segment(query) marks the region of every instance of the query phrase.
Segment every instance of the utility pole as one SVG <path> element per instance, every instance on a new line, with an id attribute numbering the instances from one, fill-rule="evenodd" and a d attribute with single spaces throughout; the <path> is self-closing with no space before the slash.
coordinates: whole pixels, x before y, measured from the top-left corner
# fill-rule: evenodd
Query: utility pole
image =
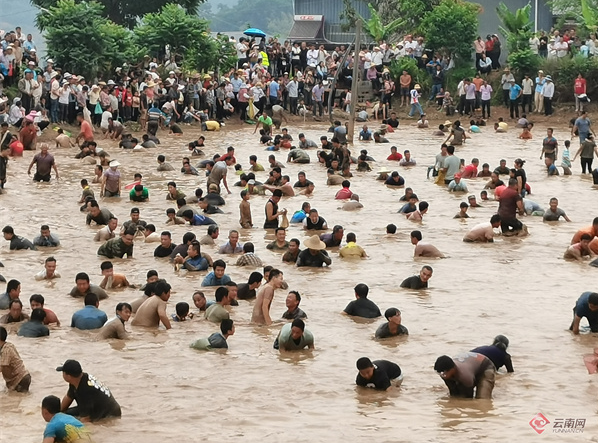
<path id="1" fill-rule="evenodd" d="M 355 24 L 356 33 L 355 40 L 353 61 L 354 63 L 352 77 L 350 112 L 350 118 L 348 124 L 347 139 L 349 143 L 353 144 L 355 125 L 355 118 L 358 99 L 359 75 L 359 61 L 358 59 L 359 55 L 362 23 L 360 19 L 358 19 Z"/>

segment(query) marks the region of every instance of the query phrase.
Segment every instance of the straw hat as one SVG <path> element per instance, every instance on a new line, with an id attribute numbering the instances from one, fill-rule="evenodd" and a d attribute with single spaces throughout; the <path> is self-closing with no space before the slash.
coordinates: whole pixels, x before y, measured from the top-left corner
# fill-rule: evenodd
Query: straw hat
<path id="1" fill-rule="evenodd" d="M 303 242 L 304 246 L 308 248 L 308 249 L 319 250 L 324 250 L 326 247 L 325 243 L 323 242 L 319 239 L 318 235 L 314 235 L 309 238 Z"/>
<path id="2" fill-rule="evenodd" d="M 97 85 L 103 86 L 107 86 L 106 82 L 102 81 L 101 81 L 97 83 L 99 84 Z"/>
<path id="3" fill-rule="evenodd" d="M 446 126 L 449 126 L 453 123 L 451 121 L 447 120 L 444 122 L 445 127 Z"/>
<path id="4" fill-rule="evenodd" d="M 417 83 L 414 87 L 414 89 L 421 89 L 421 86 L 418 84 Z"/>
<path id="5" fill-rule="evenodd" d="M 377 174 L 388 174 L 392 172 L 390 169 L 386 168 L 382 167 L 384 168 L 381 168 L 378 172 L 377 170 Z"/>
<path id="6" fill-rule="evenodd" d="M 205 74 L 203 78 L 205 80 L 211 80 L 212 78 L 209 74 Z"/>

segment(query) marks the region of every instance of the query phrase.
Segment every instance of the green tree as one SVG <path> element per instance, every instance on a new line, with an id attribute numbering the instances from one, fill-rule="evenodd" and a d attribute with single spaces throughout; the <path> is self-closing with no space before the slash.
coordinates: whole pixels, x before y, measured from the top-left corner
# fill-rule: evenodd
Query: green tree
<path id="1" fill-rule="evenodd" d="M 66 71 L 75 72 L 91 78 L 111 70 L 117 66 L 136 57 L 138 52 L 132 40 L 131 32 L 121 26 L 114 24 L 103 16 L 103 6 L 97 2 L 77 3 L 73 0 L 60 0 L 56 5 L 40 13 L 37 18 L 38 27 L 43 30 L 48 49 L 48 56 L 52 58 Z"/>
<path id="2" fill-rule="evenodd" d="M 598 30 L 598 0 L 551 0 L 549 3 L 555 15 L 560 16 L 556 27 L 561 27 L 565 21 L 571 19 L 578 23 L 580 23 L 585 30 L 594 33 Z"/>
<path id="3" fill-rule="evenodd" d="M 398 19 L 401 19 L 401 25 L 397 27 L 396 32 L 413 32 L 419 25 L 423 16 L 435 7 L 439 5 L 441 0 L 343 0 L 344 4 L 344 10 L 340 16 L 344 23 L 342 27 L 346 30 L 353 29 L 354 24 L 359 15 L 355 9 L 354 5 L 356 1 L 367 3 L 372 5 L 379 16 L 384 18 L 384 22 L 390 23 Z M 361 19 L 365 22 L 368 21 Z"/>
<path id="4" fill-rule="evenodd" d="M 146 14 L 139 25 L 134 29 L 134 37 L 139 46 L 143 48 L 149 54 L 153 54 L 161 58 L 164 54 L 166 46 L 169 46 L 171 55 L 183 58 L 185 67 L 191 70 L 200 68 L 206 70 L 219 66 L 221 61 L 227 66 L 227 58 L 230 53 L 231 47 L 227 40 L 224 49 L 222 40 L 212 38 L 208 29 L 208 22 L 196 16 L 188 15 L 184 9 L 174 4 L 167 4 L 160 12 Z"/>
<path id="5" fill-rule="evenodd" d="M 529 48 L 529 40 L 533 34 L 533 24 L 531 20 L 531 4 L 528 3 L 525 7 L 517 9 L 514 13 L 501 1 L 496 9 L 497 14 L 503 25 L 499 27 L 500 31 L 507 40 L 507 48 L 510 53 Z"/>
<path id="6" fill-rule="evenodd" d="M 439 5 L 425 14 L 418 29 L 425 37 L 428 46 L 439 52 L 451 55 L 455 59 L 455 63 L 467 62 L 471 59 L 472 43 L 478 34 L 478 14 L 480 10 L 480 5 L 460 0 L 442 0 Z"/>
<path id="7" fill-rule="evenodd" d="M 370 13 L 370 19 L 366 20 L 362 18 L 365 30 L 370 34 L 375 41 L 388 40 L 405 22 L 405 20 L 398 18 L 385 25 L 382 23 L 382 18 L 370 2 L 368 6 Z"/>
<path id="8" fill-rule="evenodd" d="M 173 0 L 98 0 L 104 7 L 101 14 L 115 23 L 123 25 L 131 29 L 135 26 L 139 18 L 148 13 L 159 11 L 165 5 L 173 2 Z M 206 0 L 177 0 L 176 3 L 182 7 L 190 14 L 196 15 L 200 6 Z M 30 0 L 32 4 L 38 7 L 48 9 L 57 5 L 61 0 Z M 85 3 L 85 0 L 76 0 L 77 3 Z"/>
<path id="9" fill-rule="evenodd" d="M 507 61 L 513 71 L 520 74 L 529 74 L 535 72 L 540 64 L 540 60 L 539 56 L 533 53 L 529 46 L 529 40 L 533 35 L 533 24 L 531 20 L 531 5 L 529 4 L 522 8 L 518 9 L 513 13 L 505 4 L 501 2 L 496 9 L 498 17 L 504 25 L 499 27 L 500 31 L 507 40 L 507 46 L 509 53 Z"/>

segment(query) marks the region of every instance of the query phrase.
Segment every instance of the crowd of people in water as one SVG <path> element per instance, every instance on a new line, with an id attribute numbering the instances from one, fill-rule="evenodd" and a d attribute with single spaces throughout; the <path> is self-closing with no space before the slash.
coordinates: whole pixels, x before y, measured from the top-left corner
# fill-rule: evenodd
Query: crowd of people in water
<path id="1" fill-rule="evenodd" d="M 83 307 L 72 314 L 70 327 L 93 331 L 97 340 L 127 340 L 127 326 L 172 329 L 172 323 L 200 320 L 213 323 L 216 331 L 189 344 L 193 350 L 208 351 L 228 348 L 228 340 L 235 334 L 234 311 L 248 308 L 253 301 L 251 324 L 269 326 L 279 323 L 270 309 L 277 290 L 288 291 L 282 325 L 272 347 L 283 352 L 315 349 L 315 336 L 306 326 L 308 315 L 300 308 L 301 294 L 286 282 L 282 270 L 256 255 L 253 242 L 240 243 L 241 230 L 263 228 L 276 237 L 265 248 L 280 255 L 280 264 L 335 269 L 333 261 L 369 257 L 353 232 L 346 232 L 341 224 L 330 224 L 307 200 L 292 214 L 279 206 L 283 198 L 312 196 L 316 188 L 309 175 L 325 177 L 343 211 L 357 211 L 365 205 L 351 189 L 352 171 L 371 172 L 375 162 L 366 149 L 351 153 L 346 126 L 338 119 L 317 142 L 282 126 L 289 114 L 276 101 L 264 100 L 254 132 L 259 129 L 260 150 L 268 151 L 268 164 L 261 165 L 257 154 L 250 155 L 246 172 L 237 160 L 233 146 L 206 159 L 210 130 L 220 130 L 222 123 L 207 116 L 185 120 L 174 103 L 165 114 L 156 102 L 149 105 L 141 144 L 118 119 L 118 106 L 107 105 L 96 122 L 87 112 L 76 112 L 79 134 L 71 136 L 63 128 L 57 130 L 54 149 L 71 149 L 93 175 L 80 180 L 80 226 L 93 228 L 100 258 L 101 283 L 93 285 L 87 272 L 76 272 L 71 296 L 83 300 Z M 480 206 L 477 195 L 469 193 L 467 181 L 480 177 L 488 180 L 479 196 L 479 201 L 498 201 L 497 213 L 468 230 L 462 241 L 469 243 L 492 243 L 497 235 L 526 237 L 529 233 L 522 216 L 539 216 L 546 222 L 571 221 L 555 196 L 546 208 L 532 199 L 522 158 L 515 158 L 512 169 L 505 158 L 494 167 L 475 158 L 469 162 L 457 156 L 457 149 L 475 137 L 487 123 L 475 108 L 468 128 L 458 120 L 444 122 L 432 133 L 423 111 L 413 127 L 438 140 L 439 150 L 434 163 L 427 168 L 427 179 L 464 198 L 454 218 L 469 218 L 468 210 Z M 84 422 L 121 416 L 121 408 L 108 387 L 81 367 L 78 361 L 70 358 L 57 368 L 69 388 L 62 399 L 50 394 L 42 400 L 42 416 L 47 423 L 44 443 L 88 437 Z M 8 389 L 27 393 L 33 380 L 15 346 L 8 339 L 9 333 L 31 338 L 48 337 L 54 328 L 64 327 L 54 312 L 46 307 L 42 293 L 29 296 L 29 311 L 21 298 L 21 282 L 11 277 L 11 261 L 5 261 L 5 290 L 0 296 L 0 365 Z M 118 140 L 119 149 L 155 153 L 162 133 L 183 137 L 185 125 L 198 121 L 203 135 L 187 144 L 189 155 L 182 158 L 181 174 L 205 178 L 205 188 L 199 187 L 188 196 L 169 180 L 167 194 L 154 197 L 154 190 L 143 181 L 143 171 L 137 171 L 129 184 L 119 169 L 121 163 L 99 146 L 103 137 Z M 476 347 L 458 356 L 439 356 L 433 366 L 447 386 L 451 396 L 490 399 L 499 369 L 514 372 L 507 337 L 498 334 L 490 345 Z M 173 273 L 198 273 L 202 287 L 214 290 L 214 299 L 210 301 L 202 289 L 194 291 L 189 300 L 170 307 L 171 284 L 151 268 L 136 300 L 116 303 L 113 319 L 99 307 L 115 289 L 133 287 L 125 275 L 116 272 L 114 259 L 133 258 L 135 243 L 155 243 L 154 258 L 172 263 Z M 404 168 L 423 167 L 409 150 L 400 151 L 388 141 L 399 125 L 399 116 L 393 111 L 379 124 L 376 109 L 373 115 L 360 113 L 359 140 L 389 145 L 387 163 L 371 176 L 382 186 L 404 189 L 398 214 L 415 223 L 423 221 L 431 205 L 418 197 L 399 172 Z M 35 109 L 16 122 L 1 124 L 0 188 L 15 194 L 6 171 L 16 165 L 8 160 L 36 147 L 36 139 L 43 130 Z M 32 241 L 19 235 L 19 226 L 5 225 L 1 230 L 10 250 L 48 250 L 55 254 L 45 259 L 44 268 L 32 277 L 41 282 L 62 277 L 55 271 L 60 254 L 60 228 L 49 219 Z M 571 159 L 571 141 L 564 142 L 561 154 L 563 174 L 572 174 L 572 162 L 581 157 L 582 174 L 591 173 L 598 185 L 598 169 L 592 169 L 593 156 L 598 154 L 588 113 L 580 110 L 570 125 L 572 137 L 579 136 L 579 147 Z M 384 391 L 401 383 L 404 374 L 396 362 L 362 357 L 356 361 L 357 385 Z M 589 227 L 578 230 L 564 252 L 564 259 L 583 261 L 598 267 L 598 216 Z M 25 171 L 38 183 L 59 180 L 59 166 L 47 142 L 42 143 Z M 589 291 L 578 298 L 570 328 L 573 334 L 580 334 L 582 318 L 588 319 L 590 332 L 598 332 L 598 293 Z M 354 286 L 354 299 L 342 310 L 344 315 L 369 319 L 382 318 L 382 311 L 369 297 L 369 285 L 360 282 Z M 205 249 L 215 248 L 227 194 L 239 193 L 239 230 L 230 230 L 213 258 Z M 382 323 L 372 332 L 377 340 L 409 335 L 398 307 L 387 308 Z M 558 175 L 559 144 L 550 127 L 539 151 L 546 164 L 546 175 Z M 435 246 L 423 240 L 422 231 L 414 229 L 409 234 L 415 257 L 439 259 L 448 257 Z M 425 263 L 418 274 L 404 278 L 399 287 L 411 290 L 427 290 L 434 268 Z M 143 204 L 151 199 L 165 201 L 163 220 L 142 220 Z M 110 210 L 111 200 L 128 198 L 131 203 L 130 220 L 121 222 Z M 247 282 L 235 283 L 225 271 L 231 263 L 247 269 Z M 290 163 L 305 165 L 294 184 L 276 155 Z M 532 123 L 524 115 L 511 123 L 521 130 L 520 138 L 531 138 Z M 251 200 L 256 194 L 269 196 L 261 216 L 255 218 Z M 190 226 L 178 245 L 167 227 L 177 225 Z M 156 155 L 157 172 L 176 170 L 163 154 Z M 304 230 L 307 239 L 287 238 L 289 225 Z M 225 105 L 218 117 L 230 117 L 242 111 Z M 509 124 L 500 118 L 494 125 L 495 132 L 509 132 Z M 177 88 L 180 76 L 173 70 L 164 81 Z M 224 81 L 224 92 L 230 83 L 246 74 L 238 71 Z M 387 236 L 397 235 L 397 225 L 386 225 Z M 60 75 L 48 64 L 50 82 Z M 67 121 L 70 107 L 62 107 L 64 118 L 54 122 Z M 197 225 L 206 227 L 205 236 L 197 236 Z M 101 86 L 110 101 L 109 83 Z M 375 120 L 376 129 L 372 132 L 367 124 Z M 11 170 L 12 176 L 26 172 Z"/>

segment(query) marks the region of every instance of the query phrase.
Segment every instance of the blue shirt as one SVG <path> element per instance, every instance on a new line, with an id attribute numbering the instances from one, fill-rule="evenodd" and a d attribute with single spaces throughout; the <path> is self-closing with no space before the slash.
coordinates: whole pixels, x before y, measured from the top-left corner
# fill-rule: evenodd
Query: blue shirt
<path id="1" fill-rule="evenodd" d="M 201 215 L 195 214 L 193 218 L 190 222 L 190 224 L 194 226 L 205 225 L 209 225 L 216 224 L 216 223 L 213 219 Z"/>
<path id="2" fill-rule="evenodd" d="M 33 338 L 47 336 L 49 336 L 49 328 L 40 322 L 36 321 L 27 321 L 19 328 L 17 336 Z"/>
<path id="3" fill-rule="evenodd" d="M 52 437 L 58 442 L 71 443 L 77 441 L 77 440 L 86 436 L 87 432 L 81 422 L 72 416 L 62 413 L 56 413 L 46 426 L 43 437 L 45 438 Z"/>
<path id="4" fill-rule="evenodd" d="M 535 84 L 536 82 L 535 92 L 540 93 L 544 92 L 543 91 L 543 88 L 546 81 L 543 77 L 541 81 L 540 78 L 541 77 L 536 77 L 536 79 Z"/>
<path id="5" fill-rule="evenodd" d="M 223 286 L 230 282 L 231 280 L 229 276 L 225 274 L 222 278 L 219 279 L 215 277 L 215 275 L 213 271 L 206 276 L 202 282 L 201 286 Z"/>
<path id="6" fill-rule="evenodd" d="M 515 100 L 517 99 L 522 88 L 518 85 L 517 84 L 513 84 L 510 88 L 510 98 L 511 100 Z"/>
<path id="7" fill-rule="evenodd" d="M 209 265 L 206 259 L 200 255 L 196 256 L 197 257 L 187 259 L 182 266 L 189 271 L 200 271 L 207 270 Z"/>
<path id="8" fill-rule="evenodd" d="M 365 141 L 373 139 L 372 138 L 372 134 L 369 130 L 365 131 L 363 130 L 359 132 L 359 137 L 363 140 Z"/>
<path id="9" fill-rule="evenodd" d="M 233 91 L 234 93 L 238 93 L 240 89 L 241 85 L 245 82 L 240 78 L 234 78 L 234 77 L 230 79 L 230 82 L 233 87 Z"/>
<path id="10" fill-rule="evenodd" d="M 3 310 L 9 309 L 9 307 L 11 299 L 7 292 L 3 292 L 5 293 L 0 294 L 0 309 Z"/>
<path id="11" fill-rule="evenodd" d="M 504 366 L 508 355 L 506 351 L 501 349 L 496 346 L 491 345 L 489 346 L 481 346 L 471 350 L 473 352 L 481 354 L 485 356 L 491 360 L 494 364 L 497 370 Z"/>
<path id="12" fill-rule="evenodd" d="M 591 324 L 598 321 L 598 311 L 594 311 L 590 310 L 589 305 L 589 296 L 592 292 L 584 292 L 579 298 L 576 303 L 576 305 L 574 309 L 575 315 L 581 318 L 586 317 L 589 323 Z"/>
<path id="13" fill-rule="evenodd" d="M 299 210 L 294 213 L 290 221 L 290 223 L 302 223 L 304 219 L 305 219 L 307 215 L 303 210 Z"/>
<path id="14" fill-rule="evenodd" d="M 275 83 L 274 81 L 270 83 L 269 88 L 269 93 L 270 97 L 278 97 L 278 93 L 280 88 L 280 86 L 276 81 Z"/>
<path id="15" fill-rule="evenodd" d="M 463 180 L 458 183 L 454 180 L 453 180 L 449 183 L 448 188 L 449 191 L 460 192 L 466 192 L 469 190 Z"/>
<path id="16" fill-rule="evenodd" d="M 107 321 L 107 317 L 106 313 L 105 313 L 94 306 L 88 305 L 82 309 L 74 313 L 72 317 L 71 326 L 82 330 L 100 329 Z"/>

